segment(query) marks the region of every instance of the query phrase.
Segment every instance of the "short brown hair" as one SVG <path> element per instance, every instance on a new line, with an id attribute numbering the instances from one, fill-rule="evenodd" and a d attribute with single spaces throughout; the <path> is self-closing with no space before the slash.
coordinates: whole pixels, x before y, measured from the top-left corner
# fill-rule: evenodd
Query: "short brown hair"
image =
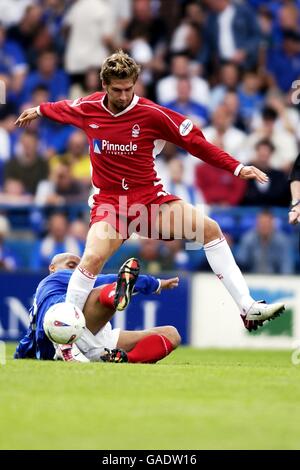
<path id="1" fill-rule="evenodd" d="M 118 51 L 106 58 L 102 66 L 100 76 L 101 80 L 106 84 L 110 84 L 111 80 L 115 78 L 118 79 L 132 79 L 135 84 L 140 72 L 140 66 L 127 54 L 121 50 Z"/>

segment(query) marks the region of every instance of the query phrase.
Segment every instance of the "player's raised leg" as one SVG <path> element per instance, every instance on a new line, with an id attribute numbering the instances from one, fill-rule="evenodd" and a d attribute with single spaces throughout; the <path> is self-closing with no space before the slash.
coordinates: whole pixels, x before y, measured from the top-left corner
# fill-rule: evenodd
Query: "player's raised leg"
<path id="1" fill-rule="evenodd" d="M 117 281 L 111 284 L 108 284 L 94 288 L 89 295 L 85 304 L 83 312 L 85 316 L 87 328 L 95 335 L 109 321 L 110 321 L 116 310 L 124 310 L 129 304 L 133 290 L 139 274 L 139 261 L 135 258 L 129 258 L 120 268 L 118 274 Z"/>
<path id="2" fill-rule="evenodd" d="M 159 225 L 159 232 L 162 234 L 168 229 L 173 237 L 179 238 L 182 234 L 185 239 L 188 231 L 192 233 L 192 239 L 203 243 L 203 247 L 209 264 L 213 271 L 222 282 L 239 307 L 246 328 L 253 329 L 253 321 L 256 327 L 261 326 L 263 321 L 273 319 L 280 315 L 284 310 L 284 304 L 280 303 L 268 304 L 262 301 L 255 301 L 251 296 L 245 280 L 238 266 L 235 261 L 229 246 L 226 241 L 217 222 L 206 216 L 199 217 L 197 209 L 188 204 L 183 201 L 176 201 L 166 204 L 170 207 L 164 208 L 163 205 L 157 221 Z M 177 212 L 177 216 L 168 216 L 170 209 L 175 206 Z M 182 224 L 178 224 L 180 209 Z M 165 226 L 169 224 L 169 228 Z"/>
<path id="3" fill-rule="evenodd" d="M 85 250 L 79 266 L 75 270 L 71 277 L 68 287 L 66 301 L 74 304 L 83 310 L 86 301 L 89 294 L 94 286 L 96 277 L 102 269 L 105 263 L 121 245 L 124 242 L 121 236 L 109 223 L 102 221 L 93 224 L 90 229 L 87 238 Z"/>

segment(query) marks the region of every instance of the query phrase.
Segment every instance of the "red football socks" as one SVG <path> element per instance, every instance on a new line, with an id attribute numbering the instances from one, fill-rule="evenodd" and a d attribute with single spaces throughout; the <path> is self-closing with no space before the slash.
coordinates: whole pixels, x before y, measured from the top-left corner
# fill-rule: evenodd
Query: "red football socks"
<path id="1" fill-rule="evenodd" d="M 131 351 L 127 353 L 129 363 L 154 363 L 162 359 L 172 352 L 174 348 L 172 344 L 166 336 L 157 334 L 152 334 L 141 339 Z"/>
<path id="2" fill-rule="evenodd" d="M 116 282 L 113 283 L 109 284 L 108 284 L 104 286 L 101 290 L 99 295 L 99 299 L 100 303 L 104 306 L 112 309 L 115 310 L 114 299 L 116 287 Z"/>

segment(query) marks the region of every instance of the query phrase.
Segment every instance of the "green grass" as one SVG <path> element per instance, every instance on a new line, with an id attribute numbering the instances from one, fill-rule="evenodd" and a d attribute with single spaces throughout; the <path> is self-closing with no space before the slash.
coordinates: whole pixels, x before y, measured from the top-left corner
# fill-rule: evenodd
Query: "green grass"
<path id="1" fill-rule="evenodd" d="M 300 449 L 300 366 L 292 366 L 290 358 L 292 353 L 279 351 L 248 351 L 194 350 L 190 348 L 181 348 L 157 365 L 55 363 L 29 360 L 17 361 L 8 358 L 7 364 L 0 367 L 0 449 L 160 449 Z M 12 355 L 13 348 L 11 344 L 8 348 L 8 355 Z"/>

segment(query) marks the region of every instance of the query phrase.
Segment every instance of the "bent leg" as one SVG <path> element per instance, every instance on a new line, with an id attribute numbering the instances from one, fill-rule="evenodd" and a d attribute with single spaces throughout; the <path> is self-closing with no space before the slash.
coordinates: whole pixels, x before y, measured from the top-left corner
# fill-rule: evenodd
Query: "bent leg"
<path id="1" fill-rule="evenodd" d="M 202 243 L 208 262 L 212 270 L 222 282 L 238 306 L 241 312 L 247 313 L 255 301 L 251 296 L 245 280 L 237 264 L 217 222 L 206 216 L 200 213 L 197 209 L 183 201 L 175 201 L 170 203 L 164 204 L 157 220 L 160 233 L 163 234 L 167 227 L 173 237 L 178 238 L 182 235 L 182 238 Z"/>
<path id="2" fill-rule="evenodd" d="M 196 241 L 203 245 L 219 237 L 223 237 L 219 224 L 204 214 L 200 207 L 197 208 L 181 200 L 177 200 L 169 203 L 164 203 L 160 208 L 160 210 L 156 220 L 156 226 L 160 234 L 163 238 L 180 239 L 184 239 L 188 241 Z"/>
<path id="3" fill-rule="evenodd" d="M 181 341 L 181 338 L 176 328 L 172 326 L 162 326 L 160 327 L 155 327 L 146 330 L 132 331 L 125 330 L 120 332 L 119 341 L 118 339 L 117 348 L 121 348 L 127 352 L 131 351 L 137 344 L 140 340 L 148 336 L 157 334 L 165 336 L 171 343 L 173 347 L 173 349 L 177 348 Z"/>
<path id="4" fill-rule="evenodd" d="M 158 327 L 142 331 L 135 332 L 125 331 L 121 332 L 117 346 L 127 350 L 127 358 L 129 363 L 155 363 L 168 355 L 177 347 L 180 342 L 180 337 L 178 331 L 173 326 L 167 326 L 163 327 Z"/>
<path id="5" fill-rule="evenodd" d="M 85 304 L 83 312 L 85 316 L 87 329 L 88 328 L 95 336 L 101 328 L 103 328 L 106 323 L 111 320 L 115 312 L 113 308 L 105 306 L 101 303 L 99 299 L 101 290 L 108 285 L 104 285 L 93 289 L 89 295 Z M 114 289 L 113 284 L 111 289 Z"/>
<path id="6" fill-rule="evenodd" d="M 123 240 L 118 232 L 109 224 L 101 221 L 102 222 L 97 222 L 91 226 L 87 238 L 85 250 L 79 266 L 75 270 L 70 279 L 66 297 L 66 301 L 75 304 L 82 310 L 83 310 L 87 298 L 95 283 L 96 276 L 102 269 L 105 263 L 120 246 L 123 242 Z"/>

